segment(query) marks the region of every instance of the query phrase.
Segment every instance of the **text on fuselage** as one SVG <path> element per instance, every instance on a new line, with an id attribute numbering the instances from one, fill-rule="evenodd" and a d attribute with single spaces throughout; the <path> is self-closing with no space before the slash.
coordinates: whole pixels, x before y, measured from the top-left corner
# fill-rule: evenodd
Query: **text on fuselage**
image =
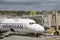
<path id="1" fill-rule="evenodd" d="M 18 28 L 23 29 L 23 24 L 19 23 L 4 23 L 3 22 L 2 27 L 14 28 Z"/>

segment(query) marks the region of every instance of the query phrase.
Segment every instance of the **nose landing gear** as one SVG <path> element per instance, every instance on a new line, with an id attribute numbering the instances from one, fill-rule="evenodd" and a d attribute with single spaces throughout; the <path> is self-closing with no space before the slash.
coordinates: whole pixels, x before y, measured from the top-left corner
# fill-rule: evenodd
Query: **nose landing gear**
<path id="1" fill-rule="evenodd" d="M 38 32 L 36 35 L 35 33 L 35 37 L 39 37 L 39 36 Z"/>
<path id="2" fill-rule="evenodd" d="M 38 33 L 34 35 L 36 36 L 34 37 L 40 37 L 38 36 L 43 35 Z"/>

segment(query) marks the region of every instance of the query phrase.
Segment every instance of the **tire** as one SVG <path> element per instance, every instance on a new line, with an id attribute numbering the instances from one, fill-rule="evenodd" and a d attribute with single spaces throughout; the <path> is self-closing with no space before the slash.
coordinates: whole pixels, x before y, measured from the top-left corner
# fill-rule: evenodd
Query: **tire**
<path id="1" fill-rule="evenodd" d="M 38 32 L 36 35 L 35 33 L 35 37 L 39 37 L 39 36 Z"/>

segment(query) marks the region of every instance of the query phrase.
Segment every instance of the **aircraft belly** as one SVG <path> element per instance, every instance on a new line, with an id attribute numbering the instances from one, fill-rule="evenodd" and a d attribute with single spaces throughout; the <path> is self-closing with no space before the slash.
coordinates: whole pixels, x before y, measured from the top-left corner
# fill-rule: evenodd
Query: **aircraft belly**
<path id="1" fill-rule="evenodd" d="M 27 29 L 13 29 L 16 31 L 20 32 L 31 33 L 37 33 L 35 31 Z"/>

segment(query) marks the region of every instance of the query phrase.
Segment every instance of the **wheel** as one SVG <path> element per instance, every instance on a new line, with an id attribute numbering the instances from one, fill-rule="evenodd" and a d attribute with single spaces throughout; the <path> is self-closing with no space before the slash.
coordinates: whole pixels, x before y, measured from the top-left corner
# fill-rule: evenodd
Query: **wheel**
<path id="1" fill-rule="evenodd" d="M 35 33 L 35 37 L 39 37 L 39 36 L 38 32 L 36 35 Z"/>
<path id="2" fill-rule="evenodd" d="M 39 37 L 39 34 L 37 32 L 36 37 Z"/>

